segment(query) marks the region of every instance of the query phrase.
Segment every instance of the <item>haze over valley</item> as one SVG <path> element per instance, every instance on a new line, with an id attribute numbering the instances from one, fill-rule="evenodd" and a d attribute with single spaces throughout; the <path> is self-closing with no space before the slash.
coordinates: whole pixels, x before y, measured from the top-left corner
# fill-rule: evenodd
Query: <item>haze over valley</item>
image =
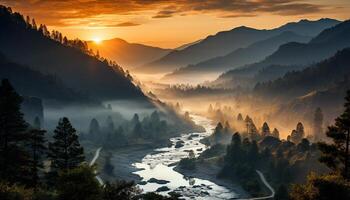
<path id="1" fill-rule="evenodd" d="M 344 0 L 328 1 L 295 0 L 275 1 L 228 1 L 224 0 L 206 1 L 91 1 L 16 1 L 0 0 L 0 200 L 32 200 L 36 199 L 55 200 L 176 200 L 181 199 L 226 200 L 230 199 L 317 200 L 350 199 L 350 3 Z"/>

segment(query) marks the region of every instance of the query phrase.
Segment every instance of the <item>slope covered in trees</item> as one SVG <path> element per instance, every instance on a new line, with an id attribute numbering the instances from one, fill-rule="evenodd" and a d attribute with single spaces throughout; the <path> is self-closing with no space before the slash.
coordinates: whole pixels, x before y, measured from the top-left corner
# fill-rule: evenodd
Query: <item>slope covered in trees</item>
<path id="1" fill-rule="evenodd" d="M 102 100 L 106 99 L 125 98 L 129 98 L 146 99 L 143 93 L 131 82 L 131 77 L 127 74 L 117 65 L 101 59 L 97 56 L 94 56 L 87 48 L 87 44 L 79 40 L 70 41 L 57 31 L 48 32 L 45 26 L 41 25 L 39 29 L 34 20 L 31 23 L 29 18 L 25 19 L 21 14 L 12 12 L 11 9 L 1 6 L 0 9 L 0 50 L 6 57 L 19 63 L 46 74 L 54 75 L 60 78 L 65 85 L 79 92 L 83 92 Z"/>
<path id="2" fill-rule="evenodd" d="M 89 101 L 88 97 L 78 93 L 73 90 L 66 87 L 64 85 L 60 79 L 54 76 L 50 75 L 45 75 L 37 71 L 35 71 L 29 68 L 15 63 L 5 58 L 5 56 L 0 53 L 0 78 L 6 78 L 10 80 L 16 90 L 21 94 L 25 96 L 33 96 L 41 98 L 47 100 L 54 100 L 67 103 L 80 102 L 80 103 Z"/>
<path id="3" fill-rule="evenodd" d="M 256 85 L 255 90 L 256 93 L 268 97 L 281 96 L 291 98 L 305 95 L 313 91 L 322 90 L 326 90 L 334 86 L 341 80 L 345 77 L 349 75 L 350 71 L 349 64 L 350 66 L 350 49 L 348 48 L 338 52 L 335 56 L 334 56 L 324 61 L 318 63 L 301 71 L 297 71 L 288 73 L 283 77 L 279 79 L 259 84 Z"/>

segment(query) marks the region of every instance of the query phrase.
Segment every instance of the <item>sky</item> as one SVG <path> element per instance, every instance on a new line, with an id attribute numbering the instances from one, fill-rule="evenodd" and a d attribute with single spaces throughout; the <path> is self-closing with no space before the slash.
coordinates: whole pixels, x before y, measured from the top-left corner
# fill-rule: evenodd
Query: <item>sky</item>
<path id="1" fill-rule="evenodd" d="M 174 48 L 186 43 L 195 41 L 224 30 L 228 30 L 242 25 L 255 28 L 264 29 L 274 28 L 289 22 L 304 19 L 316 20 L 322 18 L 331 18 L 345 20 L 350 18 L 350 0 L 0 0 L 0 4 L 12 7 L 13 10 L 35 18 L 37 24 L 45 24 L 51 29 L 57 30 L 72 39 L 77 38 L 85 40 L 104 40 L 118 37 L 128 41 L 166 48 Z"/>

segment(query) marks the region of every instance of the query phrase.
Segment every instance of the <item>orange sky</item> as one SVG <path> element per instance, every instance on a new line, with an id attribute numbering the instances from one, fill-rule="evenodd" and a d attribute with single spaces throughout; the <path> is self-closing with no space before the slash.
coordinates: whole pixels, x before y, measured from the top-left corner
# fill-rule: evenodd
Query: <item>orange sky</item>
<path id="1" fill-rule="evenodd" d="M 91 40 L 96 38 L 107 39 L 117 37 L 122 38 L 130 42 L 135 42 L 168 48 L 173 48 L 185 43 L 197 40 L 222 30 L 226 30 L 243 25 L 258 28 L 273 28 L 290 21 L 297 21 L 301 19 L 317 19 L 326 17 L 344 20 L 350 18 L 350 0 L 234 0 L 112 0 L 0 0 L 0 4 L 11 6 L 14 10 L 36 18 L 37 23 L 45 23 L 52 29 L 59 30 L 70 38 L 78 37 L 85 40 Z"/>

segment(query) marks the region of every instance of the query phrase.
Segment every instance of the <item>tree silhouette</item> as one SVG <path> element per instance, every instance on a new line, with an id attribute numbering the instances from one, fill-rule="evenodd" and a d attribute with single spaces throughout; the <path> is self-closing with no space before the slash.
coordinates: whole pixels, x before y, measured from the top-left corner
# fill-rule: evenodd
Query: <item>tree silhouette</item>
<path id="1" fill-rule="evenodd" d="M 241 113 L 240 112 L 237 116 L 237 121 L 243 121 L 243 117 Z"/>
<path id="2" fill-rule="evenodd" d="M 279 138 L 279 132 L 277 128 L 274 128 L 273 133 L 272 131 L 272 136 L 276 138 Z"/>
<path id="3" fill-rule="evenodd" d="M 28 134 L 26 133 L 27 125 L 23 119 L 23 115 L 20 111 L 20 107 L 22 102 L 22 98 L 18 95 L 8 80 L 4 79 L 1 84 L 0 89 L 0 179 L 10 181 L 8 182 L 24 181 L 25 177 L 24 174 L 26 174 L 28 169 L 22 166 L 26 166 L 28 161 L 28 156 L 24 148 L 25 143 L 28 138 Z"/>
<path id="4" fill-rule="evenodd" d="M 350 179 L 349 170 L 349 153 L 350 131 L 350 91 L 348 91 L 345 100 L 344 108 L 345 108 L 344 112 L 340 116 L 335 119 L 335 125 L 328 127 L 326 134 L 331 140 L 332 138 L 333 143 L 329 144 L 323 142 L 319 143 L 319 148 L 323 154 L 320 158 L 320 162 L 324 163 L 330 168 L 335 171 L 341 173 L 343 177 L 349 180 Z"/>
<path id="5" fill-rule="evenodd" d="M 296 144 L 299 144 L 305 136 L 304 127 L 302 123 L 300 121 L 297 125 L 296 129 L 292 131 L 291 135 L 289 136 L 288 137 L 288 141 L 290 141 Z"/>
<path id="6" fill-rule="evenodd" d="M 80 165 L 84 160 L 84 153 L 83 149 L 80 145 L 78 140 L 78 136 L 75 130 L 69 121 L 65 116 L 64 118 L 60 119 L 58 124 L 54 132 L 55 133 L 53 137 L 54 141 L 49 143 L 49 152 L 48 156 L 51 161 L 51 167 L 53 172 L 58 171 L 72 169 Z"/>
<path id="7" fill-rule="evenodd" d="M 261 135 L 264 137 L 272 135 L 271 134 L 270 129 L 267 123 L 265 121 L 261 129 L 262 131 L 261 130 Z"/>
<path id="8" fill-rule="evenodd" d="M 90 138 L 94 140 L 99 138 L 100 132 L 100 126 L 98 121 L 94 118 L 93 118 L 90 123 L 89 130 L 89 134 Z"/>
<path id="9" fill-rule="evenodd" d="M 315 141 L 318 141 L 322 139 L 323 133 L 323 113 L 321 109 L 321 108 L 318 107 L 315 112 L 314 116 L 313 127 L 313 133 Z"/>
<path id="10" fill-rule="evenodd" d="M 29 133 L 28 148 L 30 152 L 31 156 L 31 158 L 29 163 L 31 177 L 30 181 L 32 186 L 36 189 L 39 183 L 39 174 L 38 176 L 39 171 L 43 168 L 42 158 L 47 149 L 45 135 L 46 131 L 39 128 L 36 128 L 29 130 Z"/>

